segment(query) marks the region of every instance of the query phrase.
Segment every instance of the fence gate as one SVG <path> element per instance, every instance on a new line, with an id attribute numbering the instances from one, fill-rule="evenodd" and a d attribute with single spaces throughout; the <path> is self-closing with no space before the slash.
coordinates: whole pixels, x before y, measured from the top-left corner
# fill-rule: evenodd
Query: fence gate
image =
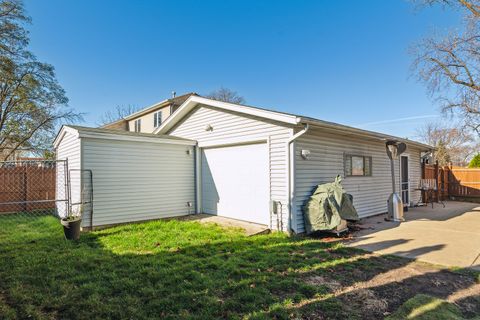
<path id="1" fill-rule="evenodd" d="M 93 188 L 91 172 L 87 170 L 79 171 L 69 170 L 67 160 L 29 160 L 27 161 L 6 161 L 0 162 L 0 232 L 6 224 L 19 223 L 29 223 L 50 216 L 59 218 L 65 216 L 69 210 L 75 210 L 74 206 L 81 205 L 84 213 L 90 220 L 93 213 Z M 76 201 L 72 203 L 71 186 L 72 176 L 80 177 L 81 195 Z"/>

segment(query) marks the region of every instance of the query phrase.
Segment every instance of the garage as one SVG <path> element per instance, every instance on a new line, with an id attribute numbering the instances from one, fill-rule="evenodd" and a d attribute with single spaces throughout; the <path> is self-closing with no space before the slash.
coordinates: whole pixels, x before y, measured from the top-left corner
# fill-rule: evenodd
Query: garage
<path id="1" fill-rule="evenodd" d="M 88 175 L 78 174 L 86 171 L 91 172 L 93 179 L 93 212 L 89 214 L 84 213 L 82 223 L 83 227 L 95 227 L 137 221 L 149 220 L 187 215 L 195 212 L 195 160 L 194 151 L 196 141 L 167 136 L 126 132 L 105 129 L 74 126 L 63 126 L 55 142 L 56 152 L 58 160 L 68 160 L 69 171 L 71 186 L 70 190 L 72 203 L 81 203 Z M 61 172 L 56 184 L 61 188 L 63 178 Z M 58 212 L 64 212 L 65 208 L 58 208 Z M 79 209 L 77 204 L 72 210 Z"/>
<path id="2" fill-rule="evenodd" d="M 222 147 L 206 148 L 202 149 L 201 168 L 202 200 L 202 209 L 204 213 L 212 214 L 245 221 L 269 225 L 269 161 L 267 143 L 257 143 Z"/>

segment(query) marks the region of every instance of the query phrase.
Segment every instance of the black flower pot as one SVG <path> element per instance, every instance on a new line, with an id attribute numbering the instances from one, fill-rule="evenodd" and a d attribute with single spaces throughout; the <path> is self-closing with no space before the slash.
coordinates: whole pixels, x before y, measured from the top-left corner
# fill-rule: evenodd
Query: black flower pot
<path id="1" fill-rule="evenodd" d="M 68 221 L 66 217 L 61 219 L 61 224 L 63 225 L 65 237 L 68 240 L 78 240 L 80 236 L 80 231 L 81 223 L 82 219 L 69 220 Z"/>

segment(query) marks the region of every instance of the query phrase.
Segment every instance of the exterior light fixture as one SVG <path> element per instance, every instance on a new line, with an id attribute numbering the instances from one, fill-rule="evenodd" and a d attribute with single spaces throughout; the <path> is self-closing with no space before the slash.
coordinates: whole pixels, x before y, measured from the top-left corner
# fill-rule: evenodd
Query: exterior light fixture
<path id="1" fill-rule="evenodd" d="M 308 160 L 310 156 L 310 150 L 302 149 L 301 152 L 301 156 L 304 160 Z"/>

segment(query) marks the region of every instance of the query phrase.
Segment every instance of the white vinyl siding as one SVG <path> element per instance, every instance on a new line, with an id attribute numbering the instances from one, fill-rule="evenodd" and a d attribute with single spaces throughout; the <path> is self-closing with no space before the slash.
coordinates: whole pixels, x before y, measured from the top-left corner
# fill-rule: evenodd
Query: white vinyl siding
<path id="1" fill-rule="evenodd" d="M 66 131 L 65 134 L 56 150 L 56 160 L 68 160 L 68 168 L 72 173 L 70 178 L 71 198 L 71 203 L 76 203 L 80 202 L 80 188 L 81 182 L 80 175 L 77 170 L 81 168 L 81 140 L 73 133 Z M 57 171 L 56 186 L 56 199 L 66 199 L 67 195 L 65 193 L 65 181 L 64 183 L 65 175 L 69 173 L 64 171 L 63 164 L 59 164 Z M 57 202 L 57 211 L 60 216 L 63 217 L 67 214 L 67 207 L 65 202 Z M 82 220 L 82 225 L 88 225 L 89 221 L 89 216 Z"/>
<path id="2" fill-rule="evenodd" d="M 192 146 L 172 144 L 110 140 L 82 138 L 83 161 L 82 167 L 93 171 L 94 199 L 94 207 L 93 222 L 94 226 L 163 218 L 191 214 L 195 211 L 194 155 Z M 186 206 L 189 201 L 193 207 Z"/>
<path id="3" fill-rule="evenodd" d="M 307 133 L 295 141 L 295 180 L 294 215 L 298 232 L 304 232 L 304 224 L 302 208 L 308 199 L 316 185 L 333 181 L 337 175 L 342 175 L 343 185 L 347 192 L 353 194 L 354 204 L 360 216 L 364 217 L 383 213 L 387 211 L 387 200 L 392 189 L 391 182 L 390 163 L 385 151 L 385 142 L 378 140 L 328 133 L 322 129 L 312 128 Z M 345 176 L 344 163 L 345 154 L 371 157 L 372 176 Z M 411 184 L 410 188 L 411 200 L 414 204 L 418 199 L 419 192 L 414 191 L 420 175 L 420 150 L 407 147 L 407 153 L 411 156 L 409 160 Z M 399 160 L 395 161 L 396 183 L 400 187 L 399 174 Z M 304 160 L 300 154 L 302 149 L 310 150 L 309 160 Z"/>
<path id="4" fill-rule="evenodd" d="M 174 127 L 169 133 L 169 135 L 196 140 L 200 143 L 221 144 L 229 141 L 242 140 L 244 141 L 264 139 L 269 141 L 269 161 L 270 183 L 270 199 L 281 202 L 283 228 L 287 231 L 288 217 L 287 172 L 287 155 L 286 142 L 293 133 L 293 129 L 270 122 L 267 120 L 205 106 L 200 106 L 195 109 Z M 277 216 L 272 216 L 271 226 L 275 228 L 277 224 L 276 220 Z M 211 131 L 205 130 L 208 125 L 212 127 Z"/>

